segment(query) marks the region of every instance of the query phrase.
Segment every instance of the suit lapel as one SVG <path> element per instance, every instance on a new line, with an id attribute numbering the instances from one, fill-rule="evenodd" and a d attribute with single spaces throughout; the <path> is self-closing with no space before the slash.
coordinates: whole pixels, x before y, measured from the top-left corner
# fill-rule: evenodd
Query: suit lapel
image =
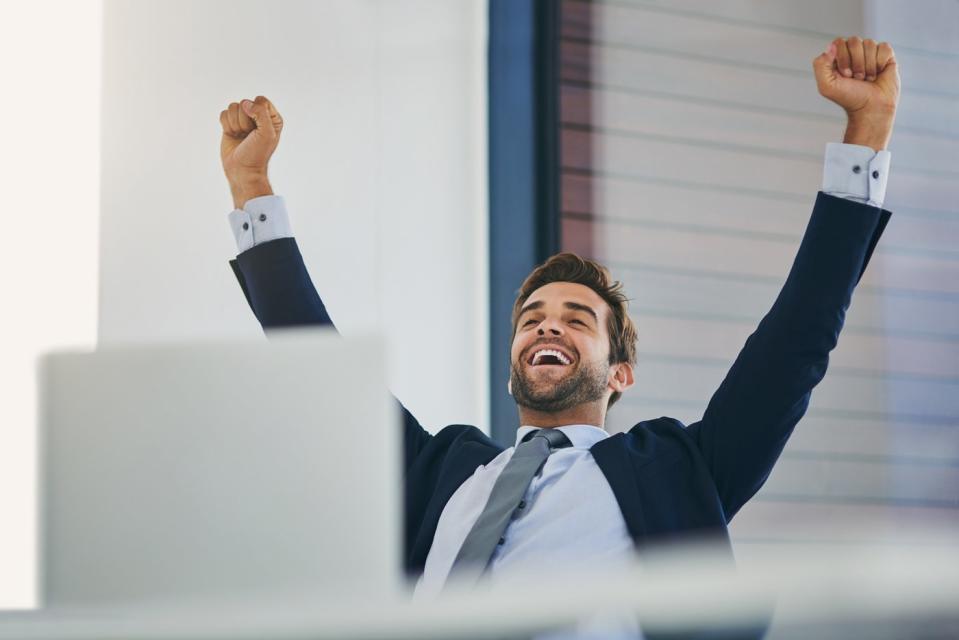
<path id="1" fill-rule="evenodd" d="M 439 477 L 434 494 L 431 498 L 411 551 L 410 565 L 422 569 L 433 541 L 438 522 L 443 510 L 455 491 L 474 473 L 479 466 L 486 465 L 503 451 L 491 441 L 487 443 L 472 441 L 463 444 L 450 454 Z"/>
<path id="2" fill-rule="evenodd" d="M 648 529 L 638 488 L 634 462 L 631 458 L 635 455 L 643 457 L 643 453 L 629 449 L 628 434 L 618 433 L 595 444 L 590 450 L 597 464 L 609 483 L 621 510 L 628 529 L 636 545 L 641 547 L 646 541 Z"/>

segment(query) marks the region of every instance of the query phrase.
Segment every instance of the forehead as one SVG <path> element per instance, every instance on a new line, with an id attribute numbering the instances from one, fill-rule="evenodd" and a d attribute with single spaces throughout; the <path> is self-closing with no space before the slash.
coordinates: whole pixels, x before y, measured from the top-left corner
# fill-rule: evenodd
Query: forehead
<path id="1" fill-rule="evenodd" d="M 546 307 L 553 305 L 560 306 L 567 301 L 587 305 L 596 311 L 600 318 L 604 317 L 608 309 L 606 302 L 593 290 L 585 285 L 568 282 L 553 282 L 536 289 L 524 303 L 523 307 L 536 302 L 543 302 Z"/>

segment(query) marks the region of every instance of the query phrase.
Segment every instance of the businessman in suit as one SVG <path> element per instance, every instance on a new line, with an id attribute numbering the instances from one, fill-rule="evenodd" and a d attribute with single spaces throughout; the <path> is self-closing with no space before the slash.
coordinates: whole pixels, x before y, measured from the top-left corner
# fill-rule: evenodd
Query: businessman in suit
<path id="1" fill-rule="evenodd" d="M 889 143 L 899 95 L 899 74 L 891 46 L 855 37 L 837 39 L 812 62 L 819 93 L 846 110 L 847 126 L 844 141 L 827 145 L 823 185 L 789 275 L 777 299 L 748 340 L 698 422 L 688 425 L 667 417 L 642 421 L 624 433 L 609 435 L 604 429 L 607 408 L 632 386 L 636 336 L 621 289 L 600 264 L 569 254 L 554 256 L 526 279 L 514 306 L 510 388 L 520 414 L 514 447 L 504 448 L 471 425 L 450 425 L 431 436 L 404 408 L 405 566 L 418 580 L 417 593 L 438 593 L 451 575 L 494 574 L 517 567 L 534 568 L 577 559 L 615 562 L 650 542 L 691 535 L 712 537 L 728 548 L 727 523 L 764 483 L 793 429 L 806 410 L 812 389 L 823 378 L 854 289 L 891 214 L 881 208 L 889 164 Z M 240 251 L 231 265 L 250 306 L 265 329 L 301 325 L 333 325 L 311 282 L 291 233 L 282 198 L 273 194 L 267 175 L 267 164 L 279 141 L 284 121 L 272 103 L 262 96 L 230 105 L 222 113 L 221 157 L 236 207 L 229 217 Z"/>

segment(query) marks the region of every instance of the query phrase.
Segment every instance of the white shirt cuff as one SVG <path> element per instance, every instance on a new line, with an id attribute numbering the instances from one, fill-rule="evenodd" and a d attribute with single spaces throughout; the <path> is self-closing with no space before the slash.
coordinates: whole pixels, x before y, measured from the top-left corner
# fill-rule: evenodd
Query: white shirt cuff
<path id="1" fill-rule="evenodd" d="M 289 219 L 282 196 L 272 195 L 267 195 L 250 199 L 245 204 L 243 209 L 236 209 L 227 216 L 237 244 L 238 252 L 241 253 L 257 245 L 273 240 L 293 236 Z"/>
<path id="2" fill-rule="evenodd" d="M 890 151 L 877 151 L 867 146 L 839 143 L 827 143 L 825 156 L 822 191 L 828 194 L 848 199 L 881 208 L 884 200 L 891 157 Z"/>

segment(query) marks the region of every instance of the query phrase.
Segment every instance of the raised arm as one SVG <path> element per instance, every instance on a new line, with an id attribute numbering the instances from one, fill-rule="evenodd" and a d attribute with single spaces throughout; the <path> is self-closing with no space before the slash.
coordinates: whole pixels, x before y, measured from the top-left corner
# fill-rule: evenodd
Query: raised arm
<path id="1" fill-rule="evenodd" d="M 765 482 L 793 429 L 806 410 L 812 391 L 826 373 L 830 351 L 836 346 L 851 297 L 891 213 L 850 199 L 820 193 L 797 255 L 779 297 L 744 346 L 718 390 L 711 399 L 701 421 L 690 425 L 687 432 L 694 438 L 715 480 L 728 520 Z M 891 47 L 868 40 L 839 38 L 813 62 L 819 92 L 845 109 L 848 122 L 844 143 L 867 146 L 877 153 L 885 148 L 891 135 L 899 93 L 899 75 Z M 856 165 L 851 170 L 856 174 L 868 173 Z"/>
<path id="2" fill-rule="evenodd" d="M 295 240 L 291 237 L 278 237 L 259 244 L 250 239 L 253 246 L 241 252 L 230 264 L 248 302 L 264 330 L 297 326 L 334 326 L 310 278 Z M 264 96 L 259 96 L 253 101 L 232 102 L 219 116 L 222 127 L 221 160 L 230 188 L 235 209 L 242 210 L 251 199 L 274 195 L 268 176 L 268 163 L 278 145 L 284 122 L 275 106 Z M 407 467 L 432 437 L 397 400 L 403 415 L 405 467 Z"/>

